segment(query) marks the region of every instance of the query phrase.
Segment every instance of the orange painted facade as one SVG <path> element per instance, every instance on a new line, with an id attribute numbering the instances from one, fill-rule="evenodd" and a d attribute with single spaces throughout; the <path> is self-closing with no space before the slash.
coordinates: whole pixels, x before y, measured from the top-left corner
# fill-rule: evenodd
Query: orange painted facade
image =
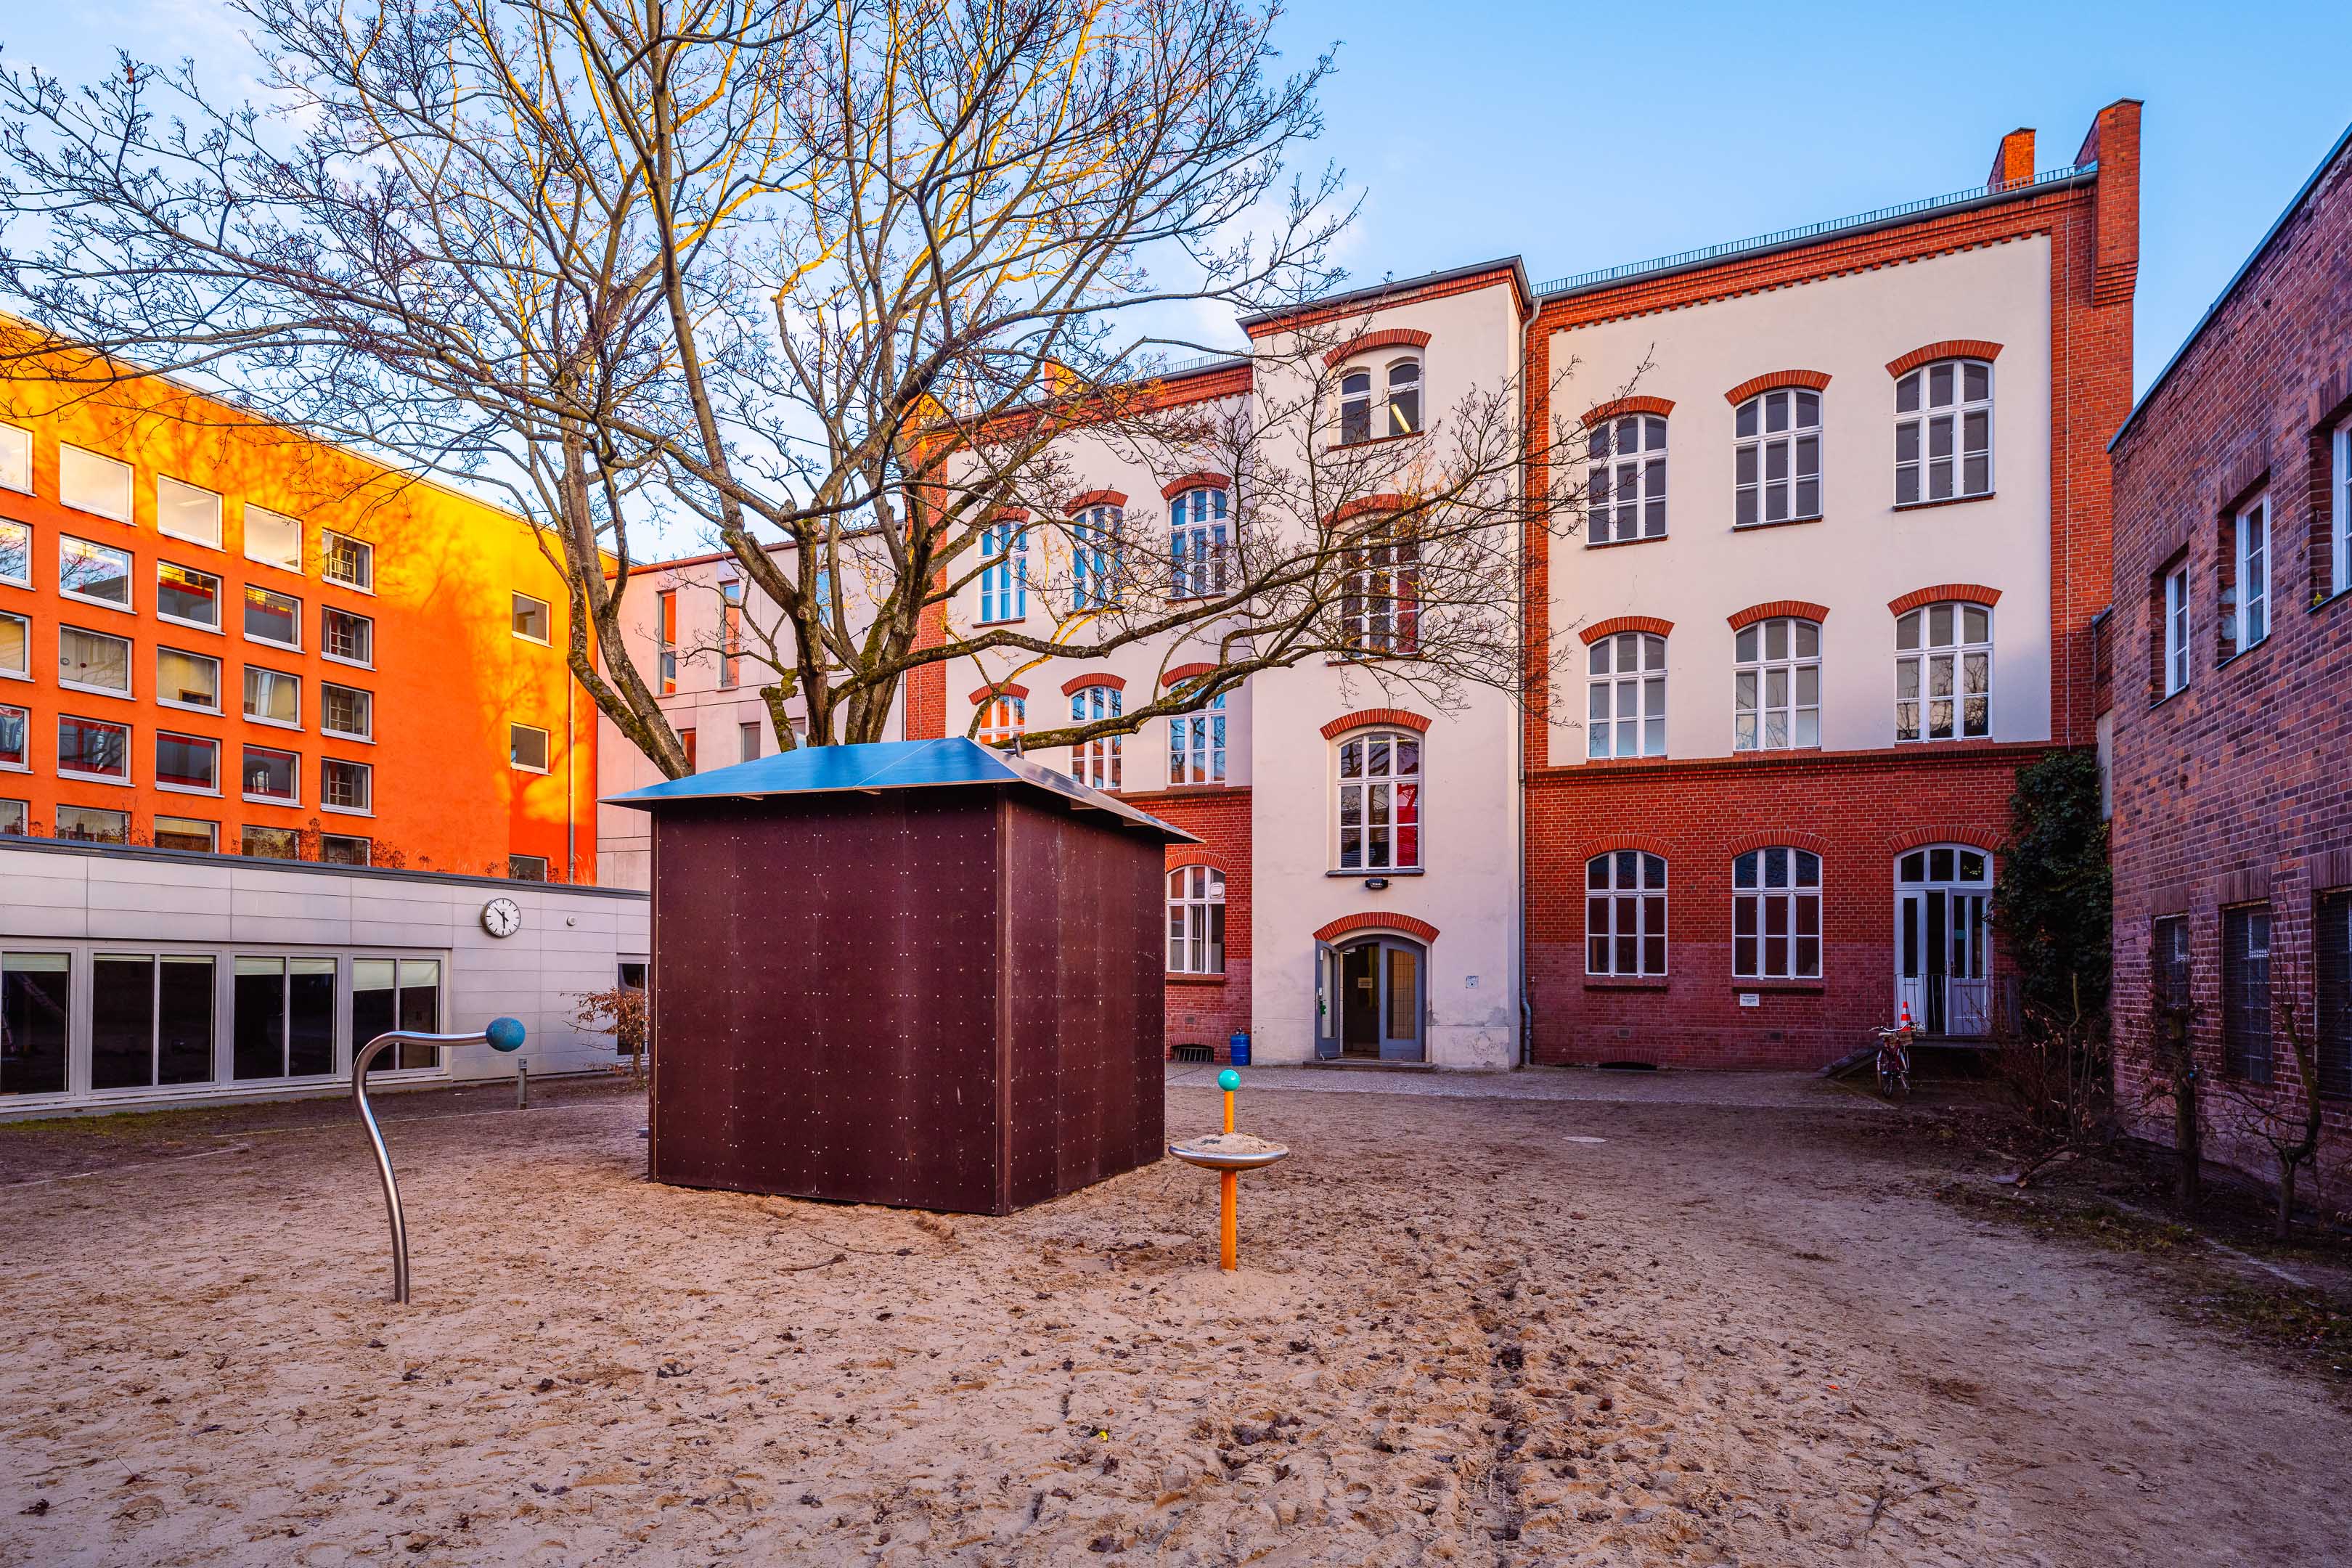
<path id="1" fill-rule="evenodd" d="M 0 380 L 0 829 L 67 837 L 125 835 L 131 843 L 357 862 L 452 872 L 594 881 L 595 712 L 569 678 L 563 580 L 529 524 L 509 513 L 160 380 L 132 381 L 75 402 L 50 383 Z"/>

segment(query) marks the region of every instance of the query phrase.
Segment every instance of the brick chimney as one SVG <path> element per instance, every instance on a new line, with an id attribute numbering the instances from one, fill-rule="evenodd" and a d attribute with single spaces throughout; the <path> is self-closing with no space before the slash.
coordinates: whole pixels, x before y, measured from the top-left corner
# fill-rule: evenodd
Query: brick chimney
<path id="1" fill-rule="evenodd" d="M 2141 101 L 2124 98 L 2100 110 L 2077 155 L 2077 165 L 2096 161 L 2100 169 L 2096 186 L 2093 303 L 2101 306 L 2130 300 L 2135 289 L 2139 256 L 2139 170 Z"/>
<path id="2" fill-rule="evenodd" d="M 2001 138 L 1988 182 L 1989 188 L 1997 191 L 2031 181 L 2035 172 L 2035 131 L 2032 128 L 2019 128 Z"/>

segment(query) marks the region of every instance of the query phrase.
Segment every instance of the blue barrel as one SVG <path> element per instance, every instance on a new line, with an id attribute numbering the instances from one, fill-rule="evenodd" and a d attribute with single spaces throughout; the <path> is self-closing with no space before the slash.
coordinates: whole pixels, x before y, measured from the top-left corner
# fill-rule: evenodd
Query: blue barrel
<path id="1" fill-rule="evenodd" d="M 1232 1034 L 1229 1039 L 1230 1064 L 1235 1068 L 1244 1068 L 1251 1065 L 1251 1037 L 1245 1030 Z"/>

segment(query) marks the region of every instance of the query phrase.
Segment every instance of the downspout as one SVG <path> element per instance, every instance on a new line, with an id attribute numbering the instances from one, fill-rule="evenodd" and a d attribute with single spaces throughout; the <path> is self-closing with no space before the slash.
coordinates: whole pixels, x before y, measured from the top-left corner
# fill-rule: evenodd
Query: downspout
<path id="1" fill-rule="evenodd" d="M 576 742 L 576 707 L 574 687 L 576 683 L 567 668 L 564 677 L 566 694 L 566 880 L 575 885 L 578 880 L 576 845 L 576 783 L 574 750 Z"/>

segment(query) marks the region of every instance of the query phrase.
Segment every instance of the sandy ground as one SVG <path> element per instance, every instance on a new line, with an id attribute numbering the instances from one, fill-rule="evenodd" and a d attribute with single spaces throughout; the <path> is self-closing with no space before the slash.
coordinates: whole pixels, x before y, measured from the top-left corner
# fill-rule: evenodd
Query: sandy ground
<path id="1" fill-rule="evenodd" d="M 641 1105 L 605 1094 L 512 1110 L 421 1106 L 390 1131 L 412 1215 L 417 1300 L 388 1306 L 382 1212 L 355 1128 L 320 1115 L 132 1162 L 88 1176 L 70 1131 L 41 1147 L 58 1179 L 0 1189 L 0 1563 L 814 1563 L 2180 1564 L 2338 1563 L 2352 1527 L 2352 1421 L 2322 1390 L 2170 1319 L 2124 1268 L 1932 1200 L 1929 1166 L 1871 1107 L 1789 1079 L 1595 1099 L 1525 1074 L 1514 1097 L 1252 1088 L 1241 1126 L 1295 1146 L 1288 1164 L 1244 1178 L 1243 1271 L 1216 1272 L 1211 1178 L 1168 1162 L 1010 1219 L 952 1218 L 679 1191 L 642 1181 Z M 1183 1081 L 1170 1089 L 1171 1132 L 1213 1127 L 1214 1095 Z"/>

